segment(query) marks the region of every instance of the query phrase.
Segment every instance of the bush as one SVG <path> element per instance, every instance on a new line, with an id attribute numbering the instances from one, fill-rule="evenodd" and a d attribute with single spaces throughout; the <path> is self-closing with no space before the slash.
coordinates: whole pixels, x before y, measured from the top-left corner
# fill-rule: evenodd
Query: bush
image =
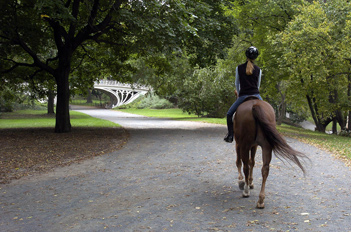
<path id="1" fill-rule="evenodd" d="M 149 108 L 154 109 L 167 109 L 172 108 L 174 107 L 172 103 L 169 101 L 165 99 L 162 99 L 158 96 L 154 94 L 150 95 L 141 100 L 137 107 L 139 109 Z"/>
<path id="2" fill-rule="evenodd" d="M 224 118 L 228 110 L 235 100 L 234 89 L 234 80 L 230 73 L 223 69 L 219 68 L 199 68 L 194 71 L 193 75 L 185 76 L 183 85 L 179 87 L 177 94 L 179 101 L 178 106 L 184 111 L 195 114 L 198 116 L 207 117 Z"/>
<path id="3" fill-rule="evenodd" d="M 347 137 L 351 137 L 351 131 L 347 130 L 344 130 L 340 131 L 339 135 L 342 136 Z"/>
<path id="4" fill-rule="evenodd" d="M 303 110 L 297 111 L 293 111 L 289 109 L 287 111 L 289 114 L 289 118 L 292 122 L 296 123 L 300 123 L 306 120 L 307 120 L 308 116 L 308 112 L 302 111 Z"/>

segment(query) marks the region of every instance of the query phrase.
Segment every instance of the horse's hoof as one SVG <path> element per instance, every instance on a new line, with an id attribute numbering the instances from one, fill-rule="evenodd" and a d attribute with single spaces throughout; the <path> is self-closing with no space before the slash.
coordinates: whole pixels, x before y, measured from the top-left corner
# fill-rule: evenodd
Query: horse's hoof
<path id="1" fill-rule="evenodd" d="M 244 190 L 245 182 L 243 181 L 239 181 L 239 188 L 240 190 Z"/>
<path id="2" fill-rule="evenodd" d="M 264 203 L 259 203 L 258 201 L 257 206 L 257 208 L 260 209 L 264 209 L 265 206 Z"/>
<path id="3" fill-rule="evenodd" d="M 249 186 L 251 188 L 249 189 L 254 189 L 254 185 L 253 184 Z"/>
<path id="4" fill-rule="evenodd" d="M 243 191 L 243 196 L 244 198 L 248 198 L 250 194 L 249 188 L 247 186 L 243 187 L 246 189 Z"/>
<path id="5" fill-rule="evenodd" d="M 248 198 L 250 196 L 249 193 L 243 193 L 243 198 Z"/>

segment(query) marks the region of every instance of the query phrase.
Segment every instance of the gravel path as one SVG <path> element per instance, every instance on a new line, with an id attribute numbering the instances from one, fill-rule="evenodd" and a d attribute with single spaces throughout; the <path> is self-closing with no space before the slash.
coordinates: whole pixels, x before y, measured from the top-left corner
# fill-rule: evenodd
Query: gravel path
<path id="1" fill-rule="evenodd" d="M 126 146 L 118 151 L 73 165 L 57 169 L 51 173 L 22 178 L 7 185 L 0 186 L 0 231 L 51 231 L 204 231 L 351 231 L 351 170 L 331 155 L 312 146 L 288 138 L 289 144 L 310 157 L 313 163 L 307 166 L 308 172 L 306 177 L 295 167 L 273 158 L 266 188 L 266 208 L 262 210 L 255 208 L 261 184 L 261 149 L 258 150 L 256 167 L 254 171 L 254 182 L 256 188 L 252 190 L 250 198 L 242 198 L 242 194 L 237 185 L 237 176 L 235 164 L 234 144 L 224 143 L 222 139 L 226 131 L 226 127 L 202 123 L 175 121 L 164 119 L 149 118 L 108 110 L 82 110 L 82 112 L 119 123 L 129 131 L 130 139 Z"/>

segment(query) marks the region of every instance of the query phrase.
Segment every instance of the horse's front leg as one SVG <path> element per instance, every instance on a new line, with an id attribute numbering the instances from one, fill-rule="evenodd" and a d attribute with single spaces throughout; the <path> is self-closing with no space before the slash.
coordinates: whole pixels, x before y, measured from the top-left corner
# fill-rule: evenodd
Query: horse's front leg
<path id="1" fill-rule="evenodd" d="M 245 189 L 244 188 L 245 183 L 243 179 L 244 179 L 242 173 L 242 161 L 240 153 L 240 148 L 237 144 L 236 147 L 237 157 L 236 164 L 238 172 L 238 181 L 239 189 L 241 190 Z"/>
<path id="2" fill-rule="evenodd" d="M 264 203 L 265 195 L 265 184 L 269 174 L 269 166 L 271 161 L 272 155 L 272 150 L 270 146 L 268 144 L 268 147 L 264 147 L 262 151 L 263 165 L 261 170 L 262 174 L 262 183 L 261 190 L 259 195 L 259 199 L 257 203 L 257 208 L 263 209 L 265 207 Z"/>
<path id="3" fill-rule="evenodd" d="M 250 170 L 249 175 L 249 185 L 250 189 L 253 189 L 254 188 L 253 179 L 253 169 L 255 165 L 255 155 L 257 150 L 257 146 L 255 146 L 251 148 L 251 151 L 249 163 Z"/>

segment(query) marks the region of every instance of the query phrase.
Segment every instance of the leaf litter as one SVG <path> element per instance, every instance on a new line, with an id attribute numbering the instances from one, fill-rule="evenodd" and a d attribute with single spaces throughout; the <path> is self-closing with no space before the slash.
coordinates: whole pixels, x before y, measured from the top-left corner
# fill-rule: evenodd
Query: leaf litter
<path id="1" fill-rule="evenodd" d="M 72 132 L 68 133 L 54 133 L 52 128 L 32 128 L 10 129 L 0 129 L 0 184 L 5 184 L 14 179 L 18 179 L 24 176 L 29 176 L 35 174 L 49 171 L 57 167 L 64 166 L 118 150 L 127 142 L 129 135 L 123 128 L 81 128 L 72 128 Z"/>

